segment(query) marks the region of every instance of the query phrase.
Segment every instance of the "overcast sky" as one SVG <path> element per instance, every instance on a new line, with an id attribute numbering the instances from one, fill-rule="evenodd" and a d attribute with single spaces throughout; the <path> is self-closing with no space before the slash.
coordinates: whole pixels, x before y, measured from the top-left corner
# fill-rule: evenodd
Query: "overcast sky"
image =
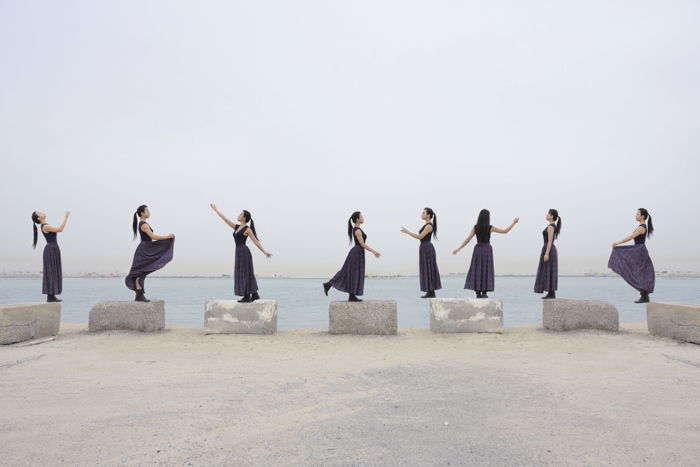
<path id="1" fill-rule="evenodd" d="M 0 198 L 2 205 L 0 271 L 40 271 L 43 239 L 31 250 L 31 211 L 45 211 L 51 224 L 59 224 L 66 209 L 74 213 L 59 239 L 65 272 L 128 271 L 136 244 L 131 239 L 131 216 L 139 204 L 149 204 L 156 233 L 176 233 L 175 257 L 163 274 L 231 274 L 235 249 L 229 228 L 208 208 L 211 201 L 233 219 L 243 208 L 251 211 L 264 246 L 275 255 L 268 261 L 251 245 L 258 274 L 327 275 L 340 268 L 347 250 L 346 223 L 351 211 L 362 210 L 369 244 L 384 255 L 379 259 L 367 256 L 367 273 L 417 273 L 419 242 L 399 232 L 402 225 L 417 231 L 423 206 L 433 207 L 439 219 L 438 263 L 442 272 L 467 271 L 471 245 L 454 258 L 450 253 L 465 238 L 481 207 L 491 209 L 493 224 L 505 228 L 516 215 L 522 219 L 510 234 L 493 238 L 497 273 L 535 273 L 547 208 L 558 208 L 564 225 L 558 245 L 561 273 L 605 271 L 611 245 L 633 231 L 636 208 L 647 207 L 658 231 L 648 245 L 656 267 L 700 271 L 698 187 L 700 136 L 700 3 L 693 1 L 419 1 L 101 1 L 0 1 Z"/>

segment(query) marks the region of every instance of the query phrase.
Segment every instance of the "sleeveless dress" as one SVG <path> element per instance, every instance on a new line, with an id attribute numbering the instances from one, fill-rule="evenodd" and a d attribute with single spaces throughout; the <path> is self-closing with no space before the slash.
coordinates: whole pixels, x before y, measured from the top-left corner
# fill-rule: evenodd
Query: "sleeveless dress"
<path id="1" fill-rule="evenodd" d="M 477 243 L 474 247 L 470 266 L 467 276 L 464 288 L 476 291 L 493 291 L 495 286 L 495 279 L 493 254 L 492 247 L 490 243 L 491 230 L 492 226 L 489 226 L 488 232 L 482 235 L 477 231 Z"/>
<path id="2" fill-rule="evenodd" d="M 51 232 L 45 233 L 42 227 L 46 224 L 41 224 L 41 231 L 46 241 L 45 247 L 43 251 L 43 272 L 42 293 L 48 295 L 58 295 L 62 293 L 62 266 L 60 249 L 57 242 L 57 232 Z"/>
<path id="3" fill-rule="evenodd" d="M 549 261 L 545 263 L 544 258 L 548 242 L 548 234 L 547 230 L 549 226 L 551 226 L 556 229 L 556 225 L 552 223 L 546 228 L 542 232 L 544 244 L 541 251 L 537 273 L 534 288 L 534 293 L 543 293 L 544 291 L 553 292 L 557 290 L 558 284 L 558 253 L 553 239 L 552 247 L 549 256 Z"/>
<path id="4" fill-rule="evenodd" d="M 365 250 L 360 245 L 355 234 L 358 229 L 362 233 L 363 241 L 366 241 L 367 235 L 358 227 L 354 227 L 352 233 L 353 233 L 354 245 L 350 250 L 342 267 L 329 282 L 335 288 L 340 291 L 357 295 L 363 295 L 365 274 Z"/>
<path id="5" fill-rule="evenodd" d="M 142 225 L 147 223 L 141 220 L 138 224 L 138 230 L 140 237 L 140 242 L 135 251 L 132 263 L 131 269 L 125 279 L 125 283 L 128 288 L 132 290 L 136 290 L 135 284 L 136 278 L 139 278 L 140 287 L 145 291 L 144 283 L 147 275 L 162 268 L 166 265 L 173 259 L 174 245 L 174 238 L 153 241 L 146 233 L 141 230 Z"/>
<path id="6" fill-rule="evenodd" d="M 241 228 L 237 233 L 234 229 L 233 237 L 235 242 L 234 285 L 234 294 L 238 296 L 243 296 L 254 293 L 258 291 L 258 287 L 254 272 L 251 250 L 246 245 L 247 237 L 243 234 L 250 227 L 246 225 Z M 236 225 L 236 229 L 241 226 Z"/>
<path id="7" fill-rule="evenodd" d="M 421 239 L 419 249 L 419 268 L 420 290 L 424 292 L 430 292 L 441 289 L 441 281 L 436 259 L 436 254 L 435 249 L 431 241 L 433 233 L 432 231 Z M 433 227 L 432 223 L 426 223 L 419 231 L 420 235 L 428 224 Z"/>
<path id="8" fill-rule="evenodd" d="M 647 233 L 647 224 L 640 224 L 644 229 L 644 234 L 634 238 L 634 245 L 627 245 L 614 247 L 609 260 L 608 267 L 623 278 L 627 283 L 640 292 L 653 293 L 655 285 L 655 276 L 654 267 L 645 244 Z"/>

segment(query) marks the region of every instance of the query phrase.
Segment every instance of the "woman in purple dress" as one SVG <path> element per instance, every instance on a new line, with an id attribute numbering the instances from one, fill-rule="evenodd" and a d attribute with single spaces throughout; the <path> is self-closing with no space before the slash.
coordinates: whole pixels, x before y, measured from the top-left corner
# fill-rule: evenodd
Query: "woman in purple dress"
<path id="1" fill-rule="evenodd" d="M 647 237 L 651 236 L 654 230 L 651 217 L 647 209 L 641 208 L 637 211 L 635 218 L 639 224 L 632 234 L 620 241 L 612 244 L 613 249 L 607 266 L 622 277 L 627 283 L 640 292 L 640 298 L 634 303 L 649 303 L 649 293 L 653 293 L 655 285 L 655 274 L 654 267 L 645 244 Z M 634 245 L 618 246 L 631 240 L 634 240 Z"/>
<path id="2" fill-rule="evenodd" d="M 441 289 L 441 281 L 436 259 L 436 254 L 435 249 L 431 242 L 431 237 L 434 235 L 437 240 L 437 216 L 431 208 L 427 207 L 422 211 L 421 218 L 425 223 L 421 228 L 417 234 L 409 231 L 403 226 L 400 231 L 416 239 L 420 240 L 419 255 L 419 270 L 420 290 L 427 293 L 420 298 L 435 298 L 435 291 Z"/>
<path id="3" fill-rule="evenodd" d="M 555 292 L 558 286 L 558 254 L 554 241 L 559 235 L 561 228 L 561 218 L 556 209 L 550 209 L 547 213 L 546 218 L 548 225 L 542 232 L 544 244 L 541 251 L 534 289 L 534 293 L 542 293 L 546 290 L 548 293 L 542 299 L 552 299 L 556 298 Z"/>
<path id="4" fill-rule="evenodd" d="M 272 254 L 266 251 L 257 237 L 254 222 L 249 211 L 243 210 L 237 218 L 238 225 L 229 219 L 217 209 L 216 205 L 212 203 L 210 206 L 222 220 L 234 230 L 233 235 L 235 244 L 234 281 L 234 291 L 235 295 L 244 297 L 237 302 L 244 303 L 252 302 L 260 298 L 258 291 L 258 287 L 254 272 L 251 250 L 245 245 L 248 237 L 267 258 L 271 258 Z"/>
<path id="5" fill-rule="evenodd" d="M 512 229 L 515 224 L 519 222 L 519 217 L 515 218 L 509 227 L 502 229 L 495 227 L 490 224 L 490 213 L 487 209 L 482 209 L 479 214 L 476 225 L 471 230 L 468 236 L 458 248 L 453 251 L 454 256 L 469 243 L 475 235 L 477 238 L 477 243 L 474 248 L 470 267 L 467 276 L 464 288 L 472 290 L 476 292 L 476 298 L 488 298 L 487 291 L 494 291 L 495 285 L 493 255 L 493 251 L 490 242 L 490 237 L 492 232 L 506 234 Z"/>
<path id="6" fill-rule="evenodd" d="M 332 286 L 340 291 L 349 294 L 349 301 L 356 302 L 363 301 L 356 296 L 363 295 L 365 272 L 365 250 L 369 251 L 378 258 L 382 255 L 374 250 L 366 244 L 367 235 L 362 230 L 360 226 L 365 222 L 361 212 L 357 211 L 352 214 L 348 221 L 348 236 L 351 242 L 354 240 L 354 245 L 349 252 L 342 267 L 331 280 L 323 284 L 324 293 L 328 296 L 328 292 Z"/>
<path id="7" fill-rule="evenodd" d="M 151 301 L 145 298 L 145 280 L 147 275 L 162 268 L 172 260 L 174 249 L 174 234 L 163 236 L 156 235 L 146 221 L 150 216 L 149 208 L 145 205 L 140 205 L 133 216 L 132 228 L 135 240 L 137 231 L 140 237 L 140 242 L 135 251 L 130 271 L 125 279 L 125 285 L 136 293 L 135 301 L 146 302 Z"/>
<path id="8" fill-rule="evenodd" d="M 70 215 L 70 211 L 66 211 L 62 224 L 58 227 L 53 227 L 46 222 L 46 215 L 42 212 L 34 211 L 31 216 L 33 223 L 33 248 L 36 248 L 38 237 L 38 232 L 37 225 L 40 225 L 41 231 L 46 241 L 46 245 L 43 251 L 43 270 L 42 293 L 47 295 L 47 302 L 62 302 L 56 296 L 62 294 L 62 266 L 60 249 L 57 242 L 57 233 L 63 231 Z"/>

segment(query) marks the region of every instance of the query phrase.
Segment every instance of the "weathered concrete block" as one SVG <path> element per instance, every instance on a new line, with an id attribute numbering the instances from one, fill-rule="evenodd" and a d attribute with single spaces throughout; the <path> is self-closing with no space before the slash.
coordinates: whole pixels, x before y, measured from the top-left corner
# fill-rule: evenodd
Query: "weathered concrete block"
<path id="1" fill-rule="evenodd" d="M 611 331 L 619 331 L 619 319 L 618 310 L 610 303 L 598 301 L 559 299 L 545 299 L 543 303 L 543 324 L 544 328 L 555 331 L 565 331 L 579 329 L 593 329 Z"/>
<path id="2" fill-rule="evenodd" d="M 691 343 L 700 344 L 700 305 L 672 302 L 649 302 L 646 307 L 647 313 L 647 323 L 650 334 L 658 336 L 666 337 Z"/>
<path id="3" fill-rule="evenodd" d="M 44 302 L 37 303 L 24 303 L 4 305 L 0 305 L 0 344 L 12 344 L 38 338 L 57 335 L 59 331 L 61 308 L 60 303 L 54 302 L 50 303 Z"/>
<path id="4" fill-rule="evenodd" d="M 430 328 L 432 332 L 445 333 L 486 332 L 503 332 L 503 320 L 502 303 L 499 299 L 451 298 L 432 298 L 430 302 Z"/>
<path id="5" fill-rule="evenodd" d="M 395 300 L 367 300 L 360 302 L 353 302 L 341 301 L 331 302 L 329 306 L 329 334 L 372 334 L 385 335 L 397 333 L 397 305 Z"/>
<path id="6" fill-rule="evenodd" d="M 131 330 L 143 332 L 153 332 L 164 329 L 165 323 L 165 312 L 164 301 L 160 300 L 156 300 L 149 302 L 121 301 L 99 303 L 93 306 L 89 313 L 89 331 L 94 332 L 112 330 Z"/>
<path id="7" fill-rule="evenodd" d="M 239 303 L 235 300 L 210 300 L 205 303 L 204 329 L 207 334 L 272 334 L 277 332 L 277 300 L 260 300 L 249 303 Z"/>

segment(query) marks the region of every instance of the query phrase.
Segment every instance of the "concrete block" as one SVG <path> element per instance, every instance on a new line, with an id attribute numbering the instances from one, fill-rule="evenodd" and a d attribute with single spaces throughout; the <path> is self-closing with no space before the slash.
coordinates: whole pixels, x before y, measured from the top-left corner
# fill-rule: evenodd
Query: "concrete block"
<path id="1" fill-rule="evenodd" d="M 397 333 L 397 305 L 395 300 L 367 300 L 360 302 L 336 301 L 329 304 L 329 334 L 367 334 L 388 335 Z"/>
<path id="2" fill-rule="evenodd" d="M 89 331 L 93 332 L 113 330 L 130 330 L 144 332 L 153 332 L 161 330 L 165 327 L 165 313 L 164 300 L 155 300 L 150 302 L 122 301 L 102 302 L 93 306 L 89 313 Z"/>
<path id="3" fill-rule="evenodd" d="M 503 332 L 503 318 L 502 303 L 499 299 L 488 298 L 484 299 L 468 298 L 432 298 L 430 302 L 430 328 L 432 332 L 445 333 L 486 332 Z"/>
<path id="4" fill-rule="evenodd" d="M 11 344 L 49 336 L 54 336 L 58 334 L 60 326 L 61 305 L 57 302 L 38 302 L 36 303 L 25 303 L 0 305 L 0 344 Z"/>
<path id="5" fill-rule="evenodd" d="M 204 329 L 207 334 L 272 334 L 277 332 L 277 300 L 259 300 L 249 303 L 239 303 L 235 300 L 210 300 L 205 303 Z"/>
<path id="6" fill-rule="evenodd" d="M 565 331 L 579 329 L 591 329 L 613 331 L 619 331 L 619 316 L 618 311 L 612 304 L 600 301 L 557 299 L 545 299 L 543 303 L 543 325 L 545 329 L 556 331 Z"/>
<path id="7" fill-rule="evenodd" d="M 665 337 L 696 344 L 700 344 L 700 305 L 674 302 L 649 302 L 646 307 L 647 313 L 647 323 L 650 334 L 657 336 Z"/>

